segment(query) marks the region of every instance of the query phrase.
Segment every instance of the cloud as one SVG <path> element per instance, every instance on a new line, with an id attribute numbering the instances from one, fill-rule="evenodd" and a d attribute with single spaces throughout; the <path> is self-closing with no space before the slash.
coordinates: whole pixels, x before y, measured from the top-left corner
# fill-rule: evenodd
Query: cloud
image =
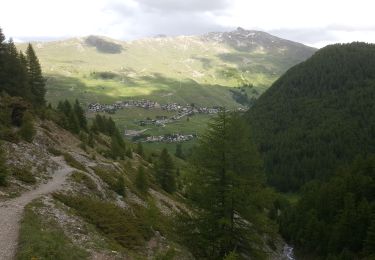
<path id="1" fill-rule="evenodd" d="M 269 32 L 280 37 L 320 47 L 328 43 L 338 42 L 359 41 L 375 42 L 375 21 L 372 16 L 375 5 L 374 0 L 359 0 L 355 2 L 347 0 L 318 0 L 310 2 L 295 0 L 191 0 L 54 0 L 13 0 L 4 2 L 0 9 L 0 25 L 7 36 L 19 39 L 49 39 L 85 36 L 90 34 L 103 35 L 118 39 L 130 40 L 159 34 L 178 35 L 202 34 L 212 31 L 228 31 L 239 26 L 248 29 L 255 29 Z"/>
<path id="2" fill-rule="evenodd" d="M 146 9 L 164 13 L 175 12 L 182 12 L 186 13 L 191 12 L 203 12 L 220 10 L 228 8 L 230 5 L 230 0 L 188 0 L 190 1 L 182 0 L 178 1 L 178 0 L 136 0 L 142 7 Z"/>
<path id="3" fill-rule="evenodd" d="M 168 0 L 154 1 L 148 0 L 126 1 L 115 1 L 108 2 L 105 8 L 105 11 L 112 14 L 114 20 L 111 31 L 124 39 L 129 39 L 155 35 L 159 34 L 174 35 L 182 35 L 201 34 L 213 31 L 222 31 L 228 29 L 228 27 L 218 24 L 215 19 L 217 15 L 225 12 L 230 4 L 228 0 L 219 0 L 215 1 L 211 0 L 201 1 L 196 0 L 186 1 L 176 1 Z"/>

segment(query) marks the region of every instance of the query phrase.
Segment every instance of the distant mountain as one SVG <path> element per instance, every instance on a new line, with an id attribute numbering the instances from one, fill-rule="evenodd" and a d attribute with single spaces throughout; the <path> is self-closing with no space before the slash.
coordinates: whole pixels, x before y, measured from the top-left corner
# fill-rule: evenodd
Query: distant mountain
<path id="1" fill-rule="evenodd" d="M 269 52 L 274 52 L 278 53 L 283 52 L 287 53 L 291 52 L 297 55 L 296 56 L 295 59 L 303 60 L 311 56 L 315 52 L 315 48 L 308 47 L 300 43 L 295 42 L 283 39 L 272 35 L 265 32 L 253 30 L 246 30 L 238 26 L 237 30 L 229 32 L 215 32 L 209 33 L 203 36 L 206 40 L 211 40 L 226 44 L 230 46 L 239 51 L 246 52 L 250 52 L 258 50 L 263 50 Z"/>
<path id="2" fill-rule="evenodd" d="M 58 98 L 66 96 L 77 96 L 86 101 L 113 101 L 120 98 L 133 97 L 148 97 L 152 94 L 152 98 L 161 101 L 171 101 L 183 103 L 190 103 L 195 102 L 204 105 L 223 105 L 234 108 L 237 104 L 232 93 L 227 87 L 235 87 L 247 84 L 256 86 L 247 94 L 257 96 L 290 67 L 308 58 L 314 53 L 315 49 L 301 44 L 281 39 L 263 32 L 249 31 L 240 28 L 232 32 L 222 33 L 210 33 L 199 36 L 185 36 L 169 37 L 162 35 L 155 37 L 126 42 L 98 36 L 91 36 L 52 42 L 38 42 L 34 44 L 45 73 L 50 79 L 48 83 L 49 91 L 47 95 L 50 101 L 56 102 Z M 101 79 L 95 76 L 103 72 L 110 72 L 117 76 L 110 79 Z"/>
<path id="3" fill-rule="evenodd" d="M 266 170 L 271 184 L 282 190 L 295 190 L 308 181 L 315 179 L 326 179 L 337 167 L 346 165 L 358 156 L 365 156 L 375 152 L 375 45 L 362 43 L 332 45 L 324 48 L 315 53 L 311 58 L 289 70 L 274 83 L 257 101 L 247 114 L 248 120 L 251 124 L 254 136 L 260 150 L 264 157 Z"/>

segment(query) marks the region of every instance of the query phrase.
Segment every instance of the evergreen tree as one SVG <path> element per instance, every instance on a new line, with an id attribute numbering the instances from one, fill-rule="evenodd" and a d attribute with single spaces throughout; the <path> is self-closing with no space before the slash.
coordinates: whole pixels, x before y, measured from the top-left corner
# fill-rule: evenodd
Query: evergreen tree
<path id="1" fill-rule="evenodd" d="M 182 151 L 182 146 L 181 144 L 177 144 L 176 147 L 175 156 L 181 159 L 184 159 L 184 155 Z"/>
<path id="2" fill-rule="evenodd" d="M 87 131 L 87 120 L 85 116 L 85 113 L 83 109 L 80 105 L 78 100 L 76 98 L 73 109 L 79 123 L 80 129 Z"/>
<path id="3" fill-rule="evenodd" d="M 176 189 L 174 166 L 174 165 L 173 161 L 166 148 L 164 148 L 161 153 L 158 160 L 155 165 L 155 172 L 156 178 L 159 183 L 164 190 L 170 193 L 174 192 Z"/>
<path id="4" fill-rule="evenodd" d="M 46 92 L 45 85 L 45 80 L 42 75 L 41 67 L 38 59 L 31 44 L 29 44 L 26 51 L 26 55 L 28 74 L 29 84 L 34 101 L 35 104 L 41 106 L 45 105 L 45 96 Z"/>
<path id="5" fill-rule="evenodd" d="M 112 136 L 111 139 L 111 157 L 114 159 L 121 158 L 119 159 L 124 159 L 124 149 L 119 142 L 119 140 L 116 136 Z"/>
<path id="6" fill-rule="evenodd" d="M 0 45 L 2 45 L 5 40 L 5 36 L 2 31 L 2 28 L 0 28 Z"/>
<path id="7" fill-rule="evenodd" d="M 371 223 L 369 227 L 368 226 L 367 234 L 364 245 L 364 252 L 368 255 L 370 255 L 375 256 L 375 214 L 372 214 Z"/>
<path id="8" fill-rule="evenodd" d="M 263 228 L 265 218 L 260 218 L 265 203 L 261 196 L 263 192 L 264 178 L 258 153 L 250 138 L 250 132 L 247 125 L 238 114 L 222 111 L 210 124 L 207 133 L 203 135 L 193 155 L 193 163 L 196 167 L 195 173 L 192 177 L 191 196 L 197 206 L 203 210 L 192 220 L 199 231 L 192 235 L 194 241 L 199 241 L 200 245 L 195 245 L 201 250 L 200 255 L 214 259 L 222 258 L 235 250 L 248 254 L 255 251 L 258 246 L 253 241 L 256 237 L 256 228 Z"/>
<path id="9" fill-rule="evenodd" d="M 28 84 L 26 69 L 23 64 L 16 47 L 11 38 L 8 43 L 1 47 L 3 54 L 1 58 L 3 59 L 3 65 L 0 64 L 1 68 L 0 77 L 0 88 L 8 94 L 12 96 L 20 96 L 26 98 L 30 98 Z"/>
<path id="10" fill-rule="evenodd" d="M 72 109 L 68 115 L 67 114 L 68 126 L 69 126 L 68 131 L 69 129 L 72 133 L 79 134 L 80 130 L 79 121 L 76 115 Z"/>
<path id="11" fill-rule="evenodd" d="M 137 144 L 137 148 L 136 153 L 142 157 L 144 157 L 144 152 L 143 147 L 141 142 L 138 142 Z"/>
<path id="12" fill-rule="evenodd" d="M 6 77 L 5 73 L 6 59 L 6 45 L 4 41 L 5 41 L 5 36 L 3 33 L 1 27 L 0 30 L 0 92 L 4 91 L 4 85 Z"/>
<path id="13" fill-rule="evenodd" d="M 135 184 L 138 190 L 144 193 L 146 193 L 148 189 L 148 182 L 146 174 L 143 166 L 140 166 L 138 169 L 137 176 L 136 174 Z"/>
<path id="14" fill-rule="evenodd" d="M 90 131 L 88 137 L 88 145 L 92 148 L 94 147 L 95 143 L 93 131 Z"/>
<path id="15" fill-rule="evenodd" d="M 131 148 L 127 149 L 125 154 L 128 158 L 132 159 L 133 157 L 133 152 Z"/>
<path id="16" fill-rule="evenodd" d="M 22 119 L 22 124 L 18 133 L 24 140 L 28 142 L 32 142 L 34 135 L 35 137 L 36 132 L 33 121 L 33 118 L 30 112 L 25 112 Z"/>
<path id="17" fill-rule="evenodd" d="M 60 101 L 58 104 L 57 109 L 59 111 L 63 114 L 64 117 L 58 122 L 61 126 L 73 133 L 78 134 L 79 134 L 80 130 L 80 125 L 79 116 L 83 116 L 81 115 L 77 115 L 76 110 L 77 110 L 76 106 L 72 107 L 71 103 L 67 100 L 63 101 L 65 102 Z M 83 124 L 87 129 L 87 125 Z"/>
<path id="18" fill-rule="evenodd" d="M 125 196 L 126 193 L 125 188 L 125 180 L 123 176 L 121 176 L 123 175 L 119 176 L 115 187 L 115 192 L 120 195 L 123 196 Z"/>
<path id="19" fill-rule="evenodd" d="M 8 170 L 5 164 L 5 159 L 2 150 L 0 146 L 0 186 L 5 186 L 7 183 Z M 0 44 L 1 42 L 1 30 L 0 32 Z"/>

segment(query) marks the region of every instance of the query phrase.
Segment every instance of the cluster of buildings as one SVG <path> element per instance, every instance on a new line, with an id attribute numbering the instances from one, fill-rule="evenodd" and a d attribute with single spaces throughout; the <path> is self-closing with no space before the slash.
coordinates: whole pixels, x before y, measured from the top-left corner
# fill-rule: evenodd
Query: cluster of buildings
<path id="1" fill-rule="evenodd" d="M 202 114 L 215 114 L 220 111 L 221 107 L 211 107 L 213 108 L 205 107 L 197 107 L 192 105 L 188 105 L 184 106 L 177 103 L 169 103 L 162 105 L 154 101 L 145 99 L 135 100 L 118 101 L 113 104 L 109 104 L 91 103 L 88 106 L 88 110 L 91 112 L 101 112 L 114 113 L 118 110 L 126 108 L 137 107 L 148 109 L 152 109 L 161 108 L 162 110 L 179 112 L 177 113 L 181 114 L 195 114 L 193 113 Z"/>
<path id="2" fill-rule="evenodd" d="M 175 111 L 179 113 L 192 114 L 196 113 L 199 114 L 215 114 L 219 112 L 222 108 L 217 106 L 211 108 L 207 107 L 198 107 L 191 105 L 189 105 L 183 106 L 177 103 L 169 103 L 167 104 L 159 106 L 161 107 L 161 109 L 168 111 Z"/>
<path id="3" fill-rule="evenodd" d="M 160 106 L 157 102 L 149 100 L 143 99 L 139 100 L 134 100 L 118 101 L 113 104 L 109 104 L 91 103 L 88 106 L 88 110 L 91 112 L 101 112 L 114 113 L 118 110 L 126 108 L 137 107 L 148 109 L 160 108 Z"/>
<path id="4" fill-rule="evenodd" d="M 191 140 L 197 137 L 196 136 L 195 134 L 189 134 L 185 135 L 181 134 L 168 134 L 170 135 L 153 136 L 149 136 L 145 138 L 144 142 L 157 142 L 174 143 L 183 142 Z"/>

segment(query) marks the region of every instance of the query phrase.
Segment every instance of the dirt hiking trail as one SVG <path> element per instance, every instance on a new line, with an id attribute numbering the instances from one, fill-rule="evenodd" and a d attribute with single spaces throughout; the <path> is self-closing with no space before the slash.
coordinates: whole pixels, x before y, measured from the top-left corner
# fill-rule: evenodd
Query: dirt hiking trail
<path id="1" fill-rule="evenodd" d="M 66 164 L 62 157 L 53 157 L 52 159 L 59 165 L 59 169 L 54 172 L 51 179 L 46 183 L 41 184 L 33 190 L 28 191 L 24 193 L 19 197 L 4 202 L 0 202 L 0 260 L 9 260 L 14 259 L 17 249 L 20 223 L 25 206 L 33 200 L 43 195 L 59 190 L 63 185 L 67 177 L 74 169 L 66 165 Z"/>

